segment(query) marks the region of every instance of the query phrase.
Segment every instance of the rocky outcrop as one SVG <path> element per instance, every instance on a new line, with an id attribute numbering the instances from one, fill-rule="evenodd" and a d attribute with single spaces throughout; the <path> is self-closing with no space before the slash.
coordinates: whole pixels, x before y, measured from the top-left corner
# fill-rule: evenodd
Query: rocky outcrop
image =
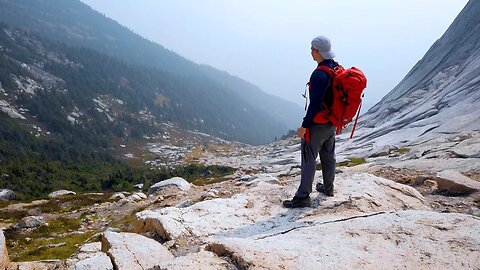
<path id="1" fill-rule="evenodd" d="M 8 189 L 0 189 L 0 201 L 12 201 L 16 199 L 16 196 L 14 192 Z"/>
<path id="2" fill-rule="evenodd" d="M 479 59 L 480 51 L 480 22 L 480 2 L 472 0 L 468 3 L 448 29 L 430 48 L 421 60 L 416 64 L 399 84 L 366 113 L 362 115 L 352 147 L 378 148 L 385 145 L 402 145 L 408 142 L 436 138 L 448 134 L 479 130 L 478 112 L 480 111 L 480 63 Z M 479 145 L 475 144 L 470 149 L 462 148 L 453 150 L 460 156 L 472 158 L 479 157 Z"/>
<path id="3" fill-rule="evenodd" d="M 480 220 L 466 215 L 440 213 L 428 211 L 409 210 L 390 213 L 378 213 L 353 217 L 345 219 L 335 219 L 327 221 L 316 220 L 290 228 L 268 234 L 253 234 L 245 237 L 238 234 L 233 234 L 227 237 L 221 236 L 214 238 L 207 248 L 217 254 L 230 257 L 243 269 L 476 269 L 480 264 L 480 238 L 476 236 L 480 226 Z"/>
<path id="4" fill-rule="evenodd" d="M 151 186 L 147 194 L 148 195 L 171 195 L 176 194 L 181 191 L 185 191 L 189 190 L 192 185 L 189 183 L 184 179 L 180 177 L 175 177 L 173 178 L 161 181 Z"/>
<path id="5" fill-rule="evenodd" d="M 141 270 L 153 268 L 155 266 L 164 261 L 168 261 L 174 257 L 170 251 L 162 245 L 154 240 L 137 234 L 127 233 L 105 232 L 101 237 L 102 247 L 102 251 L 108 255 L 113 263 L 115 269 Z"/>
<path id="6" fill-rule="evenodd" d="M 214 235 L 220 233 L 226 233 L 257 224 L 257 230 L 269 230 L 284 226 L 292 226 L 289 220 L 297 218 L 297 213 L 285 210 L 281 205 L 281 201 L 291 196 L 284 191 L 288 190 L 293 193 L 296 188 L 296 182 L 286 187 L 260 182 L 256 186 L 230 198 L 214 199 L 197 203 L 189 207 L 183 208 L 169 207 L 153 211 L 148 210 L 137 213 L 137 221 L 135 225 L 136 232 L 154 231 L 167 240 L 192 236 L 198 237 Z M 362 214 L 374 213 L 384 211 L 393 211 L 411 209 L 420 209 L 425 210 L 429 209 L 422 196 L 413 188 L 381 178 L 366 174 L 340 174 L 336 181 L 337 195 L 333 198 L 328 200 L 322 195 L 314 199 L 314 207 L 306 212 L 322 211 L 322 219 L 328 220 L 333 217 L 345 218 Z"/>
<path id="7" fill-rule="evenodd" d="M 0 229 L 0 269 L 6 269 L 10 262 L 8 255 L 5 238 L 2 229 Z"/>
<path id="8" fill-rule="evenodd" d="M 226 257 L 241 269 L 378 269 L 384 266 L 388 269 L 402 268 L 413 269 L 433 268 L 468 269 L 478 265 L 480 256 L 480 238 L 474 232 L 480 228 L 480 219 L 470 215 L 433 212 L 420 193 L 411 187 L 365 173 L 342 173 L 337 175 L 335 197 L 328 197 L 314 192 L 312 208 L 286 209 L 281 206 L 281 201 L 293 195 L 298 182 L 292 181 L 279 185 L 260 182 L 246 190 L 229 198 L 218 198 L 200 202 L 184 208 L 171 207 L 155 210 L 148 210 L 137 213 L 136 232 L 153 231 L 165 239 L 179 241 L 190 239 L 206 243 L 206 249 L 222 257 Z"/>

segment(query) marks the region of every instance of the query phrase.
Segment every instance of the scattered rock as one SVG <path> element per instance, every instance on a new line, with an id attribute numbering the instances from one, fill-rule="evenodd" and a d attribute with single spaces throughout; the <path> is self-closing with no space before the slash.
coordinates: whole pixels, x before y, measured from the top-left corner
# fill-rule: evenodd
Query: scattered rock
<path id="1" fill-rule="evenodd" d="M 67 262 L 63 260 L 45 260 L 43 261 L 37 261 L 23 262 L 19 262 L 15 263 L 16 267 L 12 269 L 25 270 L 42 270 L 63 269 L 68 269 Z"/>
<path id="2" fill-rule="evenodd" d="M 209 199 L 216 198 L 218 197 L 219 191 L 215 189 L 211 189 L 207 191 L 201 195 L 201 199 L 202 201 L 205 200 Z"/>
<path id="3" fill-rule="evenodd" d="M 140 184 L 135 184 L 134 187 L 135 188 L 140 191 L 143 189 L 144 185 L 143 183 L 138 183 Z"/>
<path id="4" fill-rule="evenodd" d="M 5 238 L 2 229 L 0 229 L 0 269 L 6 269 L 10 262 L 8 255 Z"/>
<path id="5" fill-rule="evenodd" d="M 185 199 L 187 200 L 184 200 L 175 205 L 174 207 L 180 208 L 184 208 L 192 205 L 193 203 L 193 201 L 189 199 Z"/>
<path id="6" fill-rule="evenodd" d="M 133 194 L 136 195 L 140 197 L 142 199 L 147 199 L 147 196 L 142 192 L 138 192 Z"/>
<path id="7" fill-rule="evenodd" d="M 167 180 L 161 181 L 151 186 L 148 192 L 148 195 L 170 195 L 178 193 L 180 191 L 186 191 L 190 189 L 192 185 L 182 178 L 178 177 L 175 177 Z"/>
<path id="8" fill-rule="evenodd" d="M 168 249 L 169 249 L 175 246 L 176 243 L 175 240 L 169 240 L 171 241 L 167 241 L 164 243 L 162 244 Z"/>
<path id="9" fill-rule="evenodd" d="M 59 190 L 54 192 L 53 192 L 48 195 L 49 198 L 55 198 L 63 196 L 72 195 L 76 195 L 76 193 L 72 191 L 66 190 Z"/>
<path id="10" fill-rule="evenodd" d="M 467 195 L 480 190 L 480 182 L 475 181 L 454 170 L 447 170 L 437 173 L 437 177 L 436 181 L 438 185 L 438 190 L 453 195 Z"/>
<path id="11" fill-rule="evenodd" d="M 11 201 L 16 200 L 16 196 L 14 192 L 8 189 L 0 189 L 0 201 Z"/>
<path id="12" fill-rule="evenodd" d="M 102 251 L 107 253 L 113 263 L 115 269 L 143 270 L 151 268 L 159 264 L 160 262 L 173 259 L 173 254 L 161 244 L 152 239 L 133 233 L 125 233 L 105 232 L 101 237 L 102 247 Z"/>
<path id="13" fill-rule="evenodd" d="M 471 215 L 475 216 L 480 217 L 480 209 L 476 207 L 472 207 L 468 209 L 466 213 L 470 215 Z"/>
<path id="14" fill-rule="evenodd" d="M 23 228 L 34 228 L 36 227 L 45 226 L 46 224 L 42 216 L 28 216 L 21 219 L 18 224 L 18 227 Z"/>
<path id="15" fill-rule="evenodd" d="M 432 180 L 425 180 L 422 187 L 424 187 L 423 191 L 422 189 L 422 194 L 430 194 L 435 193 L 438 189 L 438 185 L 436 181 Z"/>
<path id="16" fill-rule="evenodd" d="M 245 184 L 248 186 L 255 186 L 259 183 L 262 182 L 271 184 L 275 184 L 280 185 L 280 181 L 275 177 L 269 174 L 259 174 L 248 178 L 248 180 L 246 181 L 238 180 Z"/>
<path id="17" fill-rule="evenodd" d="M 141 197 L 136 193 L 134 194 L 133 194 L 127 197 L 126 200 L 132 201 L 133 202 L 137 202 L 143 200 L 142 197 Z"/>
<path id="18" fill-rule="evenodd" d="M 160 270 L 168 269 L 183 270 L 198 269 L 207 270 L 230 269 L 236 269 L 232 267 L 229 268 L 229 263 L 221 259 L 213 253 L 202 249 L 199 253 L 191 253 L 185 256 L 181 256 L 165 262 L 160 262 L 159 266 L 152 269 Z"/>
<path id="19" fill-rule="evenodd" d="M 111 200 L 116 200 L 125 199 L 126 197 L 123 193 L 119 192 L 115 193 L 108 199 Z"/>
<path id="20" fill-rule="evenodd" d="M 60 242 L 62 243 L 52 244 L 42 245 L 38 246 L 38 249 L 45 249 L 54 248 L 64 246 L 67 244 L 64 242 Z"/>

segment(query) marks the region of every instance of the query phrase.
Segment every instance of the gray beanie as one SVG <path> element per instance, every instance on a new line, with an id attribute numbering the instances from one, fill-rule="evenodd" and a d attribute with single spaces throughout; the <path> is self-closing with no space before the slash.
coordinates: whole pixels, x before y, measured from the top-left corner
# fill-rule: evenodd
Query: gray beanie
<path id="1" fill-rule="evenodd" d="M 331 49 L 331 43 L 329 39 L 327 37 L 323 36 L 317 36 L 312 40 L 311 45 L 311 46 L 317 50 L 324 59 L 331 59 L 335 57 L 334 53 Z"/>

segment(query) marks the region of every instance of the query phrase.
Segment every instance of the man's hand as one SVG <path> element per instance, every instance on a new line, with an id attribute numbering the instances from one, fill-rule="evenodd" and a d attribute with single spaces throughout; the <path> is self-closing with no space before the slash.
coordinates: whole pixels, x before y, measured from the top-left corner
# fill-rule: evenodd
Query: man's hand
<path id="1" fill-rule="evenodd" d="M 297 135 L 301 138 L 303 138 L 304 137 L 306 132 L 306 128 L 302 127 L 301 127 L 297 129 Z"/>

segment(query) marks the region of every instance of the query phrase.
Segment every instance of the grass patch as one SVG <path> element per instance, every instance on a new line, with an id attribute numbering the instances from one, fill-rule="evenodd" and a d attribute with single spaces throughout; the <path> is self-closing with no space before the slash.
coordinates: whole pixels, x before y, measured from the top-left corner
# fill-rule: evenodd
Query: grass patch
<path id="1" fill-rule="evenodd" d="M 211 177 L 213 178 L 202 178 L 196 179 L 193 181 L 191 181 L 191 183 L 197 186 L 203 186 L 211 184 L 219 183 L 227 180 L 231 180 L 231 178 L 224 178 L 226 177 L 217 178 Z"/>
<path id="2" fill-rule="evenodd" d="M 89 194 L 82 194 L 78 195 L 70 195 L 62 197 L 51 199 L 46 203 L 41 205 L 33 206 L 29 206 L 29 208 L 38 208 L 43 213 L 61 213 L 74 211 L 89 206 L 99 203 L 107 202 L 109 200 L 110 194 L 97 195 Z"/>
<path id="3" fill-rule="evenodd" d="M 77 233 L 68 235 L 64 237 L 51 240 L 31 240 L 30 242 L 20 243 L 17 250 L 14 248 L 9 251 L 10 256 L 13 261 L 33 261 L 42 260 L 61 259 L 59 260 L 67 259 L 77 251 L 79 245 L 84 244 L 95 232 L 87 232 L 82 234 Z M 47 247 L 45 246 L 59 244 L 64 242 L 64 245 L 55 247 Z"/>
<path id="4" fill-rule="evenodd" d="M 42 226 L 37 228 L 24 230 L 6 229 L 5 236 L 10 256 L 13 261 L 28 261 L 54 259 L 66 259 L 76 252 L 78 246 L 82 244 L 96 232 L 86 232 L 81 234 L 77 232 L 80 227 L 80 218 L 71 219 L 60 217 L 50 221 L 48 226 Z M 65 245 L 54 247 L 44 247 L 47 245 L 53 245 L 63 243 Z"/>
<path id="5" fill-rule="evenodd" d="M 16 223 L 21 219 L 26 216 L 28 216 L 28 212 L 24 210 L 12 211 L 0 210 L 0 221 L 8 223 Z"/>
<path id="6" fill-rule="evenodd" d="M 185 163 L 189 164 L 190 163 L 197 161 L 203 156 L 203 148 L 205 147 L 199 146 L 195 146 L 193 150 L 189 153 L 185 160 Z"/>

